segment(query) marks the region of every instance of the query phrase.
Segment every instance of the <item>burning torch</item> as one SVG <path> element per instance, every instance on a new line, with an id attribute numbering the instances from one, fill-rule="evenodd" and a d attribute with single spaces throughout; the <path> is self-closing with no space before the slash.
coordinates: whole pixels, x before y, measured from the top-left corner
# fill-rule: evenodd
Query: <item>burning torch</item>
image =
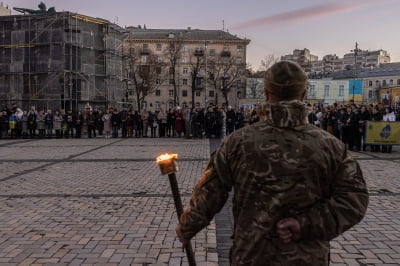
<path id="1" fill-rule="evenodd" d="M 178 166 L 175 160 L 176 160 L 179 154 L 170 154 L 166 153 L 157 157 L 157 164 L 159 165 L 162 175 L 168 175 L 172 192 L 176 210 L 178 217 L 178 222 L 183 212 L 183 208 L 175 172 L 176 173 L 178 170 Z M 190 266 L 195 266 L 196 264 L 193 250 L 190 239 L 185 246 L 184 246 L 188 260 Z"/>

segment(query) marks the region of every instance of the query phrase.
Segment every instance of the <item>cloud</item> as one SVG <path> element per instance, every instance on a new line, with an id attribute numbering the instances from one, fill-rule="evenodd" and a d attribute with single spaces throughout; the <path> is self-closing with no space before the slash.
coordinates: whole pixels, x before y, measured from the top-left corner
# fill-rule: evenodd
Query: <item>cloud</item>
<path id="1" fill-rule="evenodd" d="M 322 4 L 304 8 L 278 14 L 251 20 L 237 24 L 230 28 L 238 30 L 239 29 L 245 29 L 263 26 L 273 24 L 298 20 L 308 19 L 316 17 L 324 16 L 336 13 L 343 13 L 358 9 L 368 4 L 364 3 L 334 3 L 330 3 Z"/>

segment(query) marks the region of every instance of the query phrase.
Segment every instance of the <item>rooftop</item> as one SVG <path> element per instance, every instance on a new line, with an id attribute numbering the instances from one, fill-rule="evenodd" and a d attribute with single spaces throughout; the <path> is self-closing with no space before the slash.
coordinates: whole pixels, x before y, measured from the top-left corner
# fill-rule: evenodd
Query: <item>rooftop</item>
<path id="1" fill-rule="evenodd" d="M 130 38 L 135 39 L 170 39 L 178 37 L 178 38 L 194 40 L 227 40 L 248 41 L 250 40 L 240 38 L 225 31 L 219 30 L 209 30 L 191 29 L 190 27 L 186 29 L 149 29 L 138 27 L 126 27 L 129 32 Z"/>

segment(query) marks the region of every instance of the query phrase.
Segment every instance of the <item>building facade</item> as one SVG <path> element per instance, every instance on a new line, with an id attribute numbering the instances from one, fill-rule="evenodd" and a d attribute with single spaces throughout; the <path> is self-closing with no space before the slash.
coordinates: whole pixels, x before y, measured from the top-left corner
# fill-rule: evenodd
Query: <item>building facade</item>
<path id="1" fill-rule="evenodd" d="M 323 103 L 326 105 L 331 105 L 336 102 L 346 102 L 350 100 L 350 87 L 351 85 L 349 80 L 343 80 L 321 79 L 310 79 L 306 97 L 305 96 L 305 101 L 309 103 Z"/>
<path id="2" fill-rule="evenodd" d="M 11 9 L 8 8 L 8 6 L 4 6 L 2 1 L 0 4 L 0 16 L 7 16 L 11 15 Z"/>
<path id="3" fill-rule="evenodd" d="M 121 45 L 125 30 L 105 20 L 68 12 L 4 16 L 0 17 L 0 29 L 1 33 L 0 46 L 0 104 L 10 105 L 15 102 L 24 109 L 28 109 L 31 104 L 41 108 L 81 110 L 88 101 L 95 106 L 107 106 L 124 100 L 125 90 L 122 80 L 122 64 Z"/>
<path id="4" fill-rule="evenodd" d="M 168 110 L 177 106 L 186 107 L 207 107 L 211 105 L 218 106 L 230 105 L 236 108 L 240 98 L 245 96 L 246 78 L 246 51 L 249 40 L 239 38 L 227 32 L 219 30 L 179 29 L 149 29 L 139 27 L 128 27 L 129 33 L 124 42 L 124 71 L 128 94 L 128 98 L 134 109 L 144 108 L 157 110 L 161 108 Z"/>

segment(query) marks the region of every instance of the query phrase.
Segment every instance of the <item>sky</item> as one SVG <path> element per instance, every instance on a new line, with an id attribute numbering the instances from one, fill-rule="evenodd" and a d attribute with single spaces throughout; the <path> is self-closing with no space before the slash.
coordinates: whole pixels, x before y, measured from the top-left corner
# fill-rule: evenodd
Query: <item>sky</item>
<path id="1" fill-rule="evenodd" d="M 227 30 L 232 34 L 251 40 L 247 48 L 247 61 L 253 69 L 257 69 L 265 56 L 271 55 L 280 56 L 292 53 L 294 49 L 301 49 L 308 48 L 312 54 L 317 55 L 319 59 L 328 54 L 335 54 L 340 57 L 354 49 L 356 41 L 360 50 L 377 50 L 382 49 L 388 51 L 391 57 L 391 62 L 400 62 L 400 35 L 398 31 L 400 24 L 400 0 L 245 0 L 204 0 L 200 1 L 184 0 L 144 0 L 140 1 L 128 0 L 48 0 L 44 3 L 49 7 L 55 7 L 57 11 L 70 11 L 90 16 L 102 18 L 118 24 L 123 27 L 128 26 L 146 25 L 148 29 L 162 28 L 185 29 L 189 26 L 193 29 Z M 11 7 L 19 7 L 37 9 L 40 0 L 2 0 L 3 4 Z M 19 14 L 15 10 L 12 14 Z"/>

